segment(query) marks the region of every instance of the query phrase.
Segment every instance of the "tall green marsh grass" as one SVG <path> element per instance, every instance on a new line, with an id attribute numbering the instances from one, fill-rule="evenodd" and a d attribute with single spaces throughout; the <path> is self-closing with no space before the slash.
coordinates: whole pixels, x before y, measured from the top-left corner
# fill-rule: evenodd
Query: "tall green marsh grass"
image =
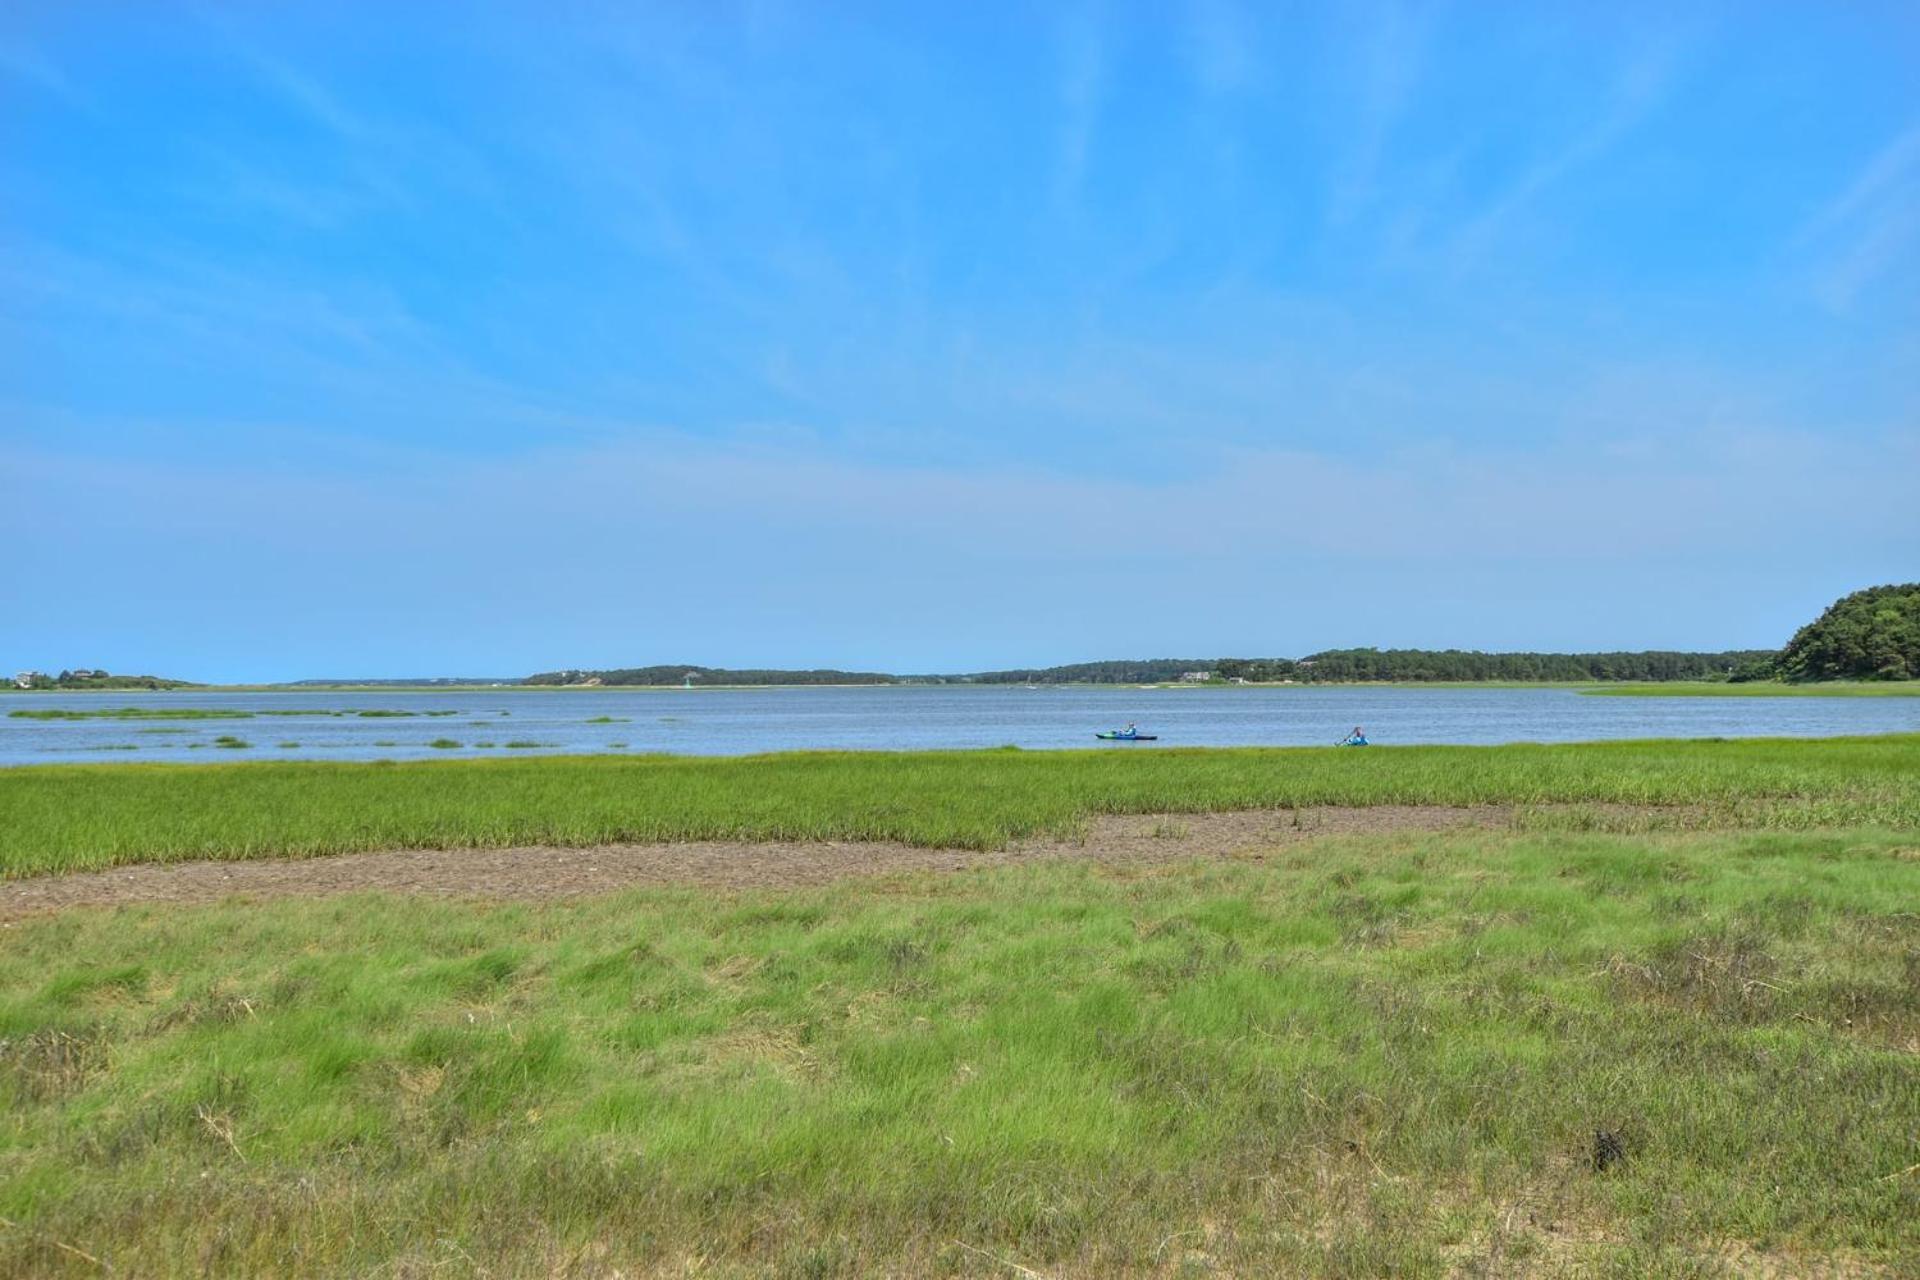
<path id="1" fill-rule="evenodd" d="M 1514 805 L 1659 807 L 1694 825 L 1920 825 L 1920 734 L 1848 739 L 1629 742 L 1542 746 L 1024 752 L 802 753 L 732 759 L 658 756 L 511 758 L 390 763 L 266 762 L 220 765 L 110 764 L 0 769 L 0 875 L 13 876 L 143 861 L 315 854 L 409 846 L 458 847 L 699 839 L 894 840 L 920 845 L 986 849 L 1028 836 L 1071 836 L 1097 814 L 1193 812 L 1320 805 Z"/>
<path id="2" fill-rule="evenodd" d="M 1612 684 L 1581 688 L 1580 693 L 1595 696 L 1663 697 L 1920 697 L 1920 680 L 1861 682 L 1839 681 L 1789 683 L 1776 681 L 1724 682 L 1657 682 Z"/>

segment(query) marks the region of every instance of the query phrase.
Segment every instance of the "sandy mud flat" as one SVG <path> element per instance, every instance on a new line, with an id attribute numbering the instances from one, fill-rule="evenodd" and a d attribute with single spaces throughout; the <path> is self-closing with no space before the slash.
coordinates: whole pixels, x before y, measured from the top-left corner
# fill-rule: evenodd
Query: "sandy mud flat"
<path id="1" fill-rule="evenodd" d="M 1506 827 L 1513 815 L 1506 807 L 1376 806 L 1186 815 L 1133 815 L 1095 819 L 1084 839 L 1021 842 L 1003 851 L 942 850 L 887 843 L 781 842 L 703 842 L 556 847 L 528 846 L 481 849 L 410 849 L 301 858 L 159 863 L 0 882 L 0 918 L 15 918 L 71 908 L 146 903 L 205 904 L 232 898 L 312 897 L 375 891 L 461 898 L 534 901 L 605 893 L 638 886 L 706 886 L 735 889 L 813 886 L 852 878 L 979 868 L 1055 859 L 1114 864 L 1153 864 L 1200 857 L 1258 857 L 1304 842 L 1336 836 Z"/>

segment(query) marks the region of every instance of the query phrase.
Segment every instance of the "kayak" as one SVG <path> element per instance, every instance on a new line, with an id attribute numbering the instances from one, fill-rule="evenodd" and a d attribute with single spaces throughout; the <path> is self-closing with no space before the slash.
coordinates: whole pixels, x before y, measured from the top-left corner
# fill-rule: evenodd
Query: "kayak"
<path id="1" fill-rule="evenodd" d="M 1097 739 L 1121 741 L 1157 741 L 1157 735 L 1137 734 L 1131 734 L 1119 732 L 1100 732 L 1095 735 Z"/>

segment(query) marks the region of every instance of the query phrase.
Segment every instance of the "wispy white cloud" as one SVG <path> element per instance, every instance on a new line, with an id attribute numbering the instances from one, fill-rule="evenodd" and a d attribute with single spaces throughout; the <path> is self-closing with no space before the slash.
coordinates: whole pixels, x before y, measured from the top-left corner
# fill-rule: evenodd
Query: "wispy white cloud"
<path id="1" fill-rule="evenodd" d="M 1347 223 L 1377 196 L 1381 159 L 1394 127 L 1412 98 L 1425 54 L 1427 34 L 1425 18 L 1398 4 L 1389 4 L 1376 11 L 1374 21 L 1365 25 L 1357 73 L 1352 77 L 1356 90 L 1349 130 L 1351 141 L 1344 161 L 1334 179 L 1329 193 L 1328 220 L 1336 225 Z"/>
<path id="2" fill-rule="evenodd" d="M 336 229 L 373 212 L 419 213 L 427 190 L 459 192 L 490 209 L 498 207 L 500 190 L 484 147 L 441 123 L 395 112 L 390 96 L 348 92 L 313 65 L 314 59 L 276 39 L 274 28 L 251 29 L 237 13 L 199 8 L 192 11 L 215 48 L 224 51 L 264 103 L 315 131 L 316 142 L 295 147 L 249 148 L 246 128 L 222 130 L 190 144 L 207 163 L 195 195 L 295 221 L 316 230 Z"/>
<path id="3" fill-rule="evenodd" d="M 1058 95 L 1061 113 L 1053 182 L 1055 207 L 1070 210 L 1080 197 L 1096 136 L 1107 71 L 1107 53 L 1101 13 L 1095 7 L 1083 7 L 1068 14 L 1061 23 Z"/>
<path id="4" fill-rule="evenodd" d="M 1901 501 L 1920 456 L 1920 439 L 1888 435 L 1844 454 L 1796 433 L 1696 432 L 1652 452 L 1567 446 L 1524 452 L 1427 446 L 1361 458 L 1310 451 L 1246 449 L 1195 475 L 1159 480 L 1109 479 L 1013 465 L 942 468 L 890 465 L 834 457 L 809 442 L 719 442 L 656 429 L 630 431 L 620 443 L 536 450 L 508 458 L 350 453 L 351 466 L 327 466 L 323 450 L 305 449 L 297 470 L 250 462 L 117 464 L 110 458 L 41 454 L 25 460 L 60 496 L 49 527 L 31 531 L 15 515 L 13 534 L 57 539 L 61 527 L 110 509 L 122 520 L 143 509 L 160 541 L 191 528 L 210 502 L 222 528 L 244 525 L 263 541 L 308 545 L 332 531 L 366 555 L 444 550 L 536 560 L 591 546 L 676 545 L 693 561 L 708 553 L 677 531 L 704 529 L 730 572 L 741 554 L 783 559 L 782 547 L 886 548 L 885 572 L 917 571 L 957 559 L 1101 565 L 1157 558 L 1432 562 L 1648 562 L 1667 556 L 1877 545 L 1920 551 L 1920 529 Z"/>
<path id="5" fill-rule="evenodd" d="M 232 47 L 253 72 L 256 80 L 309 121 L 347 142 L 363 141 L 370 131 L 364 120 L 349 108 L 317 78 L 251 42 L 229 33 Z"/>
<path id="6" fill-rule="evenodd" d="M 1603 112 L 1583 129 L 1529 165 L 1453 235 L 1448 255 L 1455 272 L 1466 272 L 1488 257 L 1512 223 L 1554 185 L 1612 150 L 1653 115 L 1673 85 L 1682 60 L 1679 41 L 1668 37 L 1650 40 L 1628 60 L 1614 80 Z"/>
<path id="7" fill-rule="evenodd" d="M 19 43 L 0 41 L 0 74 L 60 99 L 73 107 L 91 108 L 90 100 L 61 68 L 39 49 Z"/>
<path id="8" fill-rule="evenodd" d="M 1812 239 L 1889 200 L 1903 200 L 1912 194 L 1905 189 L 1912 184 L 1915 168 L 1920 165 L 1920 123 L 1916 123 L 1877 151 L 1843 191 L 1819 210 L 1800 232 L 1800 240 Z"/>
<path id="9" fill-rule="evenodd" d="M 324 285 L 270 279 L 215 258 L 143 245 L 135 260 L 121 261 L 22 238 L 0 250 L 0 276 L 15 292 L 110 323 L 130 322 L 149 327 L 155 342 L 206 341 L 229 353 L 243 350 L 287 356 L 358 353 L 413 357 L 430 354 L 433 332 L 386 286 L 343 277 Z"/>
<path id="10" fill-rule="evenodd" d="M 1866 162 L 1846 187 L 1814 214 L 1794 237 L 1793 246 L 1816 256 L 1812 287 L 1817 298 L 1832 311 L 1844 311 L 1897 265 L 1910 260 L 1920 240 L 1920 123 L 1916 123 L 1884 145 Z"/>
<path id="11" fill-rule="evenodd" d="M 1223 95 L 1251 87 L 1262 75 L 1262 62 L 1249 16 L 1238 0 L 1192 0 L 1190 22 L 1191 63 L 1195 77 L 1203 91 L 1212 95 Z"/>

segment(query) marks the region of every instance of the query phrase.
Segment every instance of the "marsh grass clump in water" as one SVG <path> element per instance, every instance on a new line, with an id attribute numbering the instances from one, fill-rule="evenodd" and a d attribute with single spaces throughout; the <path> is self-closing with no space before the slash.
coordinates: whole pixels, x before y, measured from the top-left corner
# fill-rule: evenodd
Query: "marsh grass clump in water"
<path id="1" fill-rule="evenodd" d="M 0 953 L 0 1100 L 9 1126 L 0 1218 L 0 1275 L 101 1274 L 54 1242 L 112 1261 L 115 1274 L 1009 1275 L 971 1249 L 1047 1276 L 1655 1275 L 1910 1274 L 1920 1246 L 1913 1166 L 1920 1123 L 1920 985 L 1912 981 L 1919 871 L 1907 832 L 1609 834 L 1493 832 L 1333 839 L 1295 856 L 1126 868 L 1057 862 L 786 891 L 646 890 L 567 902 L 484 904 L 382 895 L 71 914 L 15 922 Z"/>
<path id="2" fill-rule="evenodd" d="M 593 724 L 628 723 L 630 718 L 603 715 L 587 719 L 584 723 Z"/>
<path id="3" fill-rule="evenodd" d="M 212 746 L 227 749 L 243 749 L 252 747 L 251 743 L 233 735 L 220 735 L 213 739 Z"/>
<path id="4" fill-rule="evenodd" d="M 443 750 L 460 748 L 463 744 L 458 741 L 444 737 L 440 737 L 426 744 L 431 748 Z"/>

